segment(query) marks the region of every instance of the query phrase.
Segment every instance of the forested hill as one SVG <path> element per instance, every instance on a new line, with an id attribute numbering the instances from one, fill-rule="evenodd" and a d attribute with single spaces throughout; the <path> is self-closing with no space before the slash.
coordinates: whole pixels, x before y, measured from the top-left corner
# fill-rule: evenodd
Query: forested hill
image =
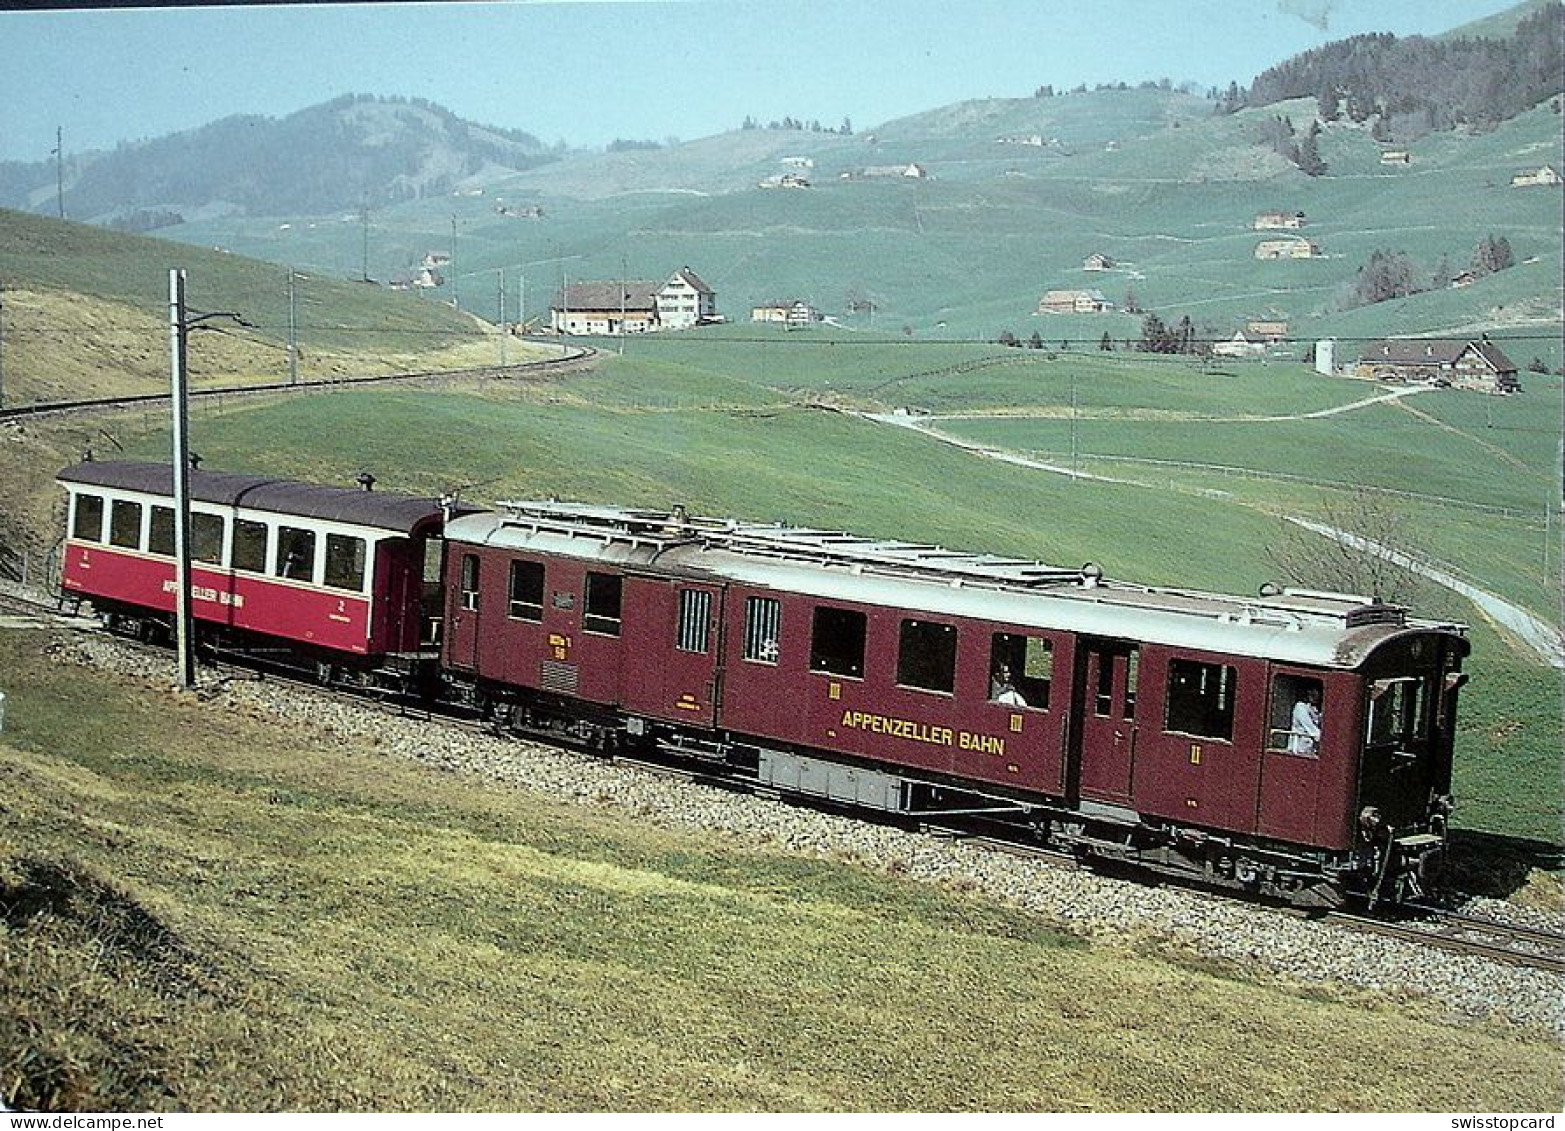
<path id="1" fill-rule="evenodd" d="M 1563 91 L 1565 69 L 1565 5 L 1553 0 L 1519 21 L 1511 38 L 1435 39 L 1376 34 L 1354 36 L 1308 51 L 1259 74 L 1246 92 L 1235 86 L 1222 101 L 1223 108 L 1262 107 L 1292 98 L 1318 98 L 1321 117 L 1330 122 L 1342 117 L 1362 123 L 1373 118 L 1377 138 L 1399 140 L 1460 125 L 1489 126 L 1510 118 Z"/>
<path id="2" fill-rule="evenodd" d="M 512 174 L 555 158 L 531 133 L 475 125 L 428 101 L 347 95 L 278 119 L 257 115 L 232 116 L 196 129 L 74 158 L 68 166 L 63 204 L 71 216 L 102 220 L 136 211 L 186 214 L 215 204 L 240 212 L 315 214 L 448 194 L 463 184 Z M 55 196 L 54 164 L 0 165 L 0 205 L 27 209 Z"/>

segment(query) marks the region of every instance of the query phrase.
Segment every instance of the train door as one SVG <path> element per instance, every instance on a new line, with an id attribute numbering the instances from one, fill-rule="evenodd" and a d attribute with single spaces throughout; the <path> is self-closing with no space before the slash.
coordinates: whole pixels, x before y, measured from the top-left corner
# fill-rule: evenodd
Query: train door
<path id="1" fill-rule="evenodd" d="M 454 571 L 455 584 L 448 586 L 448 622 L 445 628 L 447 638 L 446 657 L 451 666 L 470 671 L 477 670 L 480 630 L 481 586 L 485 580 L 479 555 L 472 548 L 451 544 L 450 551 L 456 561 L 450 566 Z"/>
<path id="2" fill-rule="evenodd" d="M 665 702 L 673 718 L 709 726 L 714 721 L 718 696 L 717 682 L 720 616 L 724 592 L 717 586 L 679 584 L 674 587 L 675 618 L 672 649 L 665 652 L 663 681 Z"/>
<path id="3" fill-rule="evenodd" d="M 1077 650 L 1075 692 L 1073 698 L 1079 790 L 1082 797 L 1117 803 L 1130 802 L 1137 733 L 1136 711 L 1139 676 L 1139 648 L 1128 641 L 1083 638 Z"/>

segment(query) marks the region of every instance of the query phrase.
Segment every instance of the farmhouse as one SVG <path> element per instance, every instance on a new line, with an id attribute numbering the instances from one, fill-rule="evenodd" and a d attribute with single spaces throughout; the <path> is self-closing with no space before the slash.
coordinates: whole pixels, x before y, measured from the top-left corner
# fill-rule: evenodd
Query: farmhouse
<path id="1" fill-rule="evenodd" d="M 1265 351 L 1264 343 L 1250 341 L 1243 331 L 1238 331 L 1231 340 L 1214 343 L 1210 349 L 1213 356 L 1236 358 L 1251 358 L 1263 355 Z"/>
<path id="2" fill-rule="evenodd" d="M 1062 290 L 1049 290 L 1038 303 L 1038 312 L 1056 314 L 1060 313 L 1091 314 L 1111 312 L 1114 308 L 1112 303 L 1098 290 Z"/>
<path id="3" fill-rule="evenodd" d="M 751 309 L 751 322 L 781 323 L 790 327 L 807 326 L 819 321 L 821 316 L 815 308 L 803 300 L 785 299 L 756 306 Z"/>
<path id="4" fill-rule="evenodd" d="M 559 293 L 551 306 L 551 327 L 554 333 L 570 335 L 616 335 L 686 328 L 718 320 L 715 305 L 715 293 L 686 266 L 673 274 L 667 281 L 637 280 L 572 283 Z"/>
<path id="5" fill-rule="evenodd" d="M 1311 241 L 1300 238 L 1264 240 L 1257 244 L 1254 251 L 1255 258 L 1265 260 L 1296 259 L 1318 258 L 1322 254 L 1320 246 Z"/>
<path id="6" fill-rule="evenodd" d="M 773 188 L 794 189 L 810 188 L 811 182 L 805 175 L 795 172 L 787 172 L 780 174 L 770 175 L 761 179 L 758 183 L 758 187 L 765 189 Z"/>
<path id="7" fill-rule="evenodd" d="M 1257 230 L 1296 230 L 1301 228 L 1305 225 L 1306 217 L 1302 211 L 1284 212 L 1264 212 L 1257 215 L 1252 222 L 1252 229 Z"/>
<path id="8" fill-rule="evenodd" d="M 1383 380 L 1394 380 L 1449 386 L 1495 393 L 1510 393 L 1520 391 L 1517 368 L 1499 347 L 1486 339 L 1389 339 L 1368 344 L 1359 356 L 1356 375 Z"/>
<path id="9" fill-rule="evenodd" d="M 1269 342 L 1278 342 L 1285 341 L 1289 335 L 1289 322 L 1281 319 L 1252 319 L 1245 325 L 1245 333 L 1251 338 Z"/>
<path id="10" fill-rule="evenodd" d="M 924 179 L 928 177 L 927 171 L 919 164 L 913 163 L 904 165 L 869 166 L 841 173 L 841 179 L 852 180 L 899 178 Z"/>
<path id="11" fill-rule="evenodd" d="M 1111 257 L 1102 253 L 1092 253 L 1083 262 L 1083 269 L 1089 271 L 1103 271 L 1110 270 L 1115 267 L 1116 261 Z"/>
<path id="12" fill-rule="evenodd" d="M 1561 175 L 1550 166 L 1546 165 L 1536 170 L 1525 171 L 1514 174 L 1511 181 L 1512 187 L 1547 186 L 1558 186 L 1565 182 Z"/>
<path id="13" fill-rule="evenodd" d="M 1380 155 L 1380 165 L 1410 165 L 1412 158 L 1410 152 L 1403 150 L 1385 150 Z"/>

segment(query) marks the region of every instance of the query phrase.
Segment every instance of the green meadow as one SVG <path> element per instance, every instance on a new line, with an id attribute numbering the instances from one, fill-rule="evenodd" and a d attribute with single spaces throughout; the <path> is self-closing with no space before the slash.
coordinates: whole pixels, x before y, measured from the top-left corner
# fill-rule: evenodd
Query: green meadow
<path id="1" fill-rule="evenodd" d="M 845 342 L 800 335 L 748 340 L 733 332 L 626 342 L 626 353 L 607 352 L 594 373 L 553 380 L 493 380 L 461 390 L 333 390 L 293 399 L 200 409 L 193 437 L 211 465 L 342 483 L 368 467 L 390 491 L 458 492 L 474 502 L 542 496 L 661 507 L 825 527 L 1019 555 L 1070 567 L 1092 560 L 1124 580 L 1249 593 L 1278 575 L 1267 554 L 1282 536 L 1283 514 L 1311 515 L 1363 485 L 1389 491 L 1404 515 L 1400 546 L 1551 620 L 1559 598 L 1556 515 L 1547 510 L 1554 474 L 1539 413 L 1560 411 L 1560 381 L 1540 379 L 1526 395 L 1504 400 L 1454 392 L 1422 393 L 1397 404 L 1359 404 L 1388 391 L 1371 383 L 1321 379 L 1301 366 L 1277 365 L 1216 374 L 1198 364 L 947 344 Z M 1418 612 L 1472 624 L 1474 682 L 1464 695 L 1459 820 L 1464 826 L 1555 840 L 1560 832 L 1561 677 L 1457 595 L 1418 580 Z M 1007 464 L 855 414 L 910 403 L 958 415 L 935 426 L 978 443 L 1069 465 L 1072 433 L 1083 480 Z M 160 459 L 166 442 L 154 421 L 153 428 L 115 436 L 131 454 Z"/>

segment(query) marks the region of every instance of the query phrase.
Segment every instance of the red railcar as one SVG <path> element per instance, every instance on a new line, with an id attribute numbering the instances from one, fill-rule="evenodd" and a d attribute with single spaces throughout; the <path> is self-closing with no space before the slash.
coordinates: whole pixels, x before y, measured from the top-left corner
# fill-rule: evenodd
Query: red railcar
<path id="1" fill-rule="evenodd" d="M 325 487 L 277 479 L 193 470 L 191 474 L 192 612 L 208 640 L 244 647 L 287 644 L 315 662 L 365 673 L 384 667 L 410 671 L 438 660 L 438 560 L 445 514 L 438 501 L 355 489 Z M 70 498 L 61 568 L 64 591 L 86 598 L 109 617 L 145 631 L 165 627 L 173 611 L 175 579 L 172 471 L 168 464 L 85 461 L 58 475 Z"/>
<path id="2" fill-rule="evenodd" d="M 830 532 L 749 525 L 613 508 L 523 502 L 448 524 L 446 675 L 467 695 L 507 712 L 518 729 L 565 728 L 606 743 L 647 740 L 708 756 L 773 787 L 907 813 L 983 809 L 1022 818 L 1043 835 L 1086 852 L 1300 898 L 1305 892 L 1409 890 L 1440 854 L 1448 811 L 1456 693 L 1468 645 L 1459 626 L 1412 620 L 1403 609 L 1352 596 L 1291 591 L 1251 599 L 1105 582 L 1097 570 L 1061 570 L 1029 562 Z"/>

